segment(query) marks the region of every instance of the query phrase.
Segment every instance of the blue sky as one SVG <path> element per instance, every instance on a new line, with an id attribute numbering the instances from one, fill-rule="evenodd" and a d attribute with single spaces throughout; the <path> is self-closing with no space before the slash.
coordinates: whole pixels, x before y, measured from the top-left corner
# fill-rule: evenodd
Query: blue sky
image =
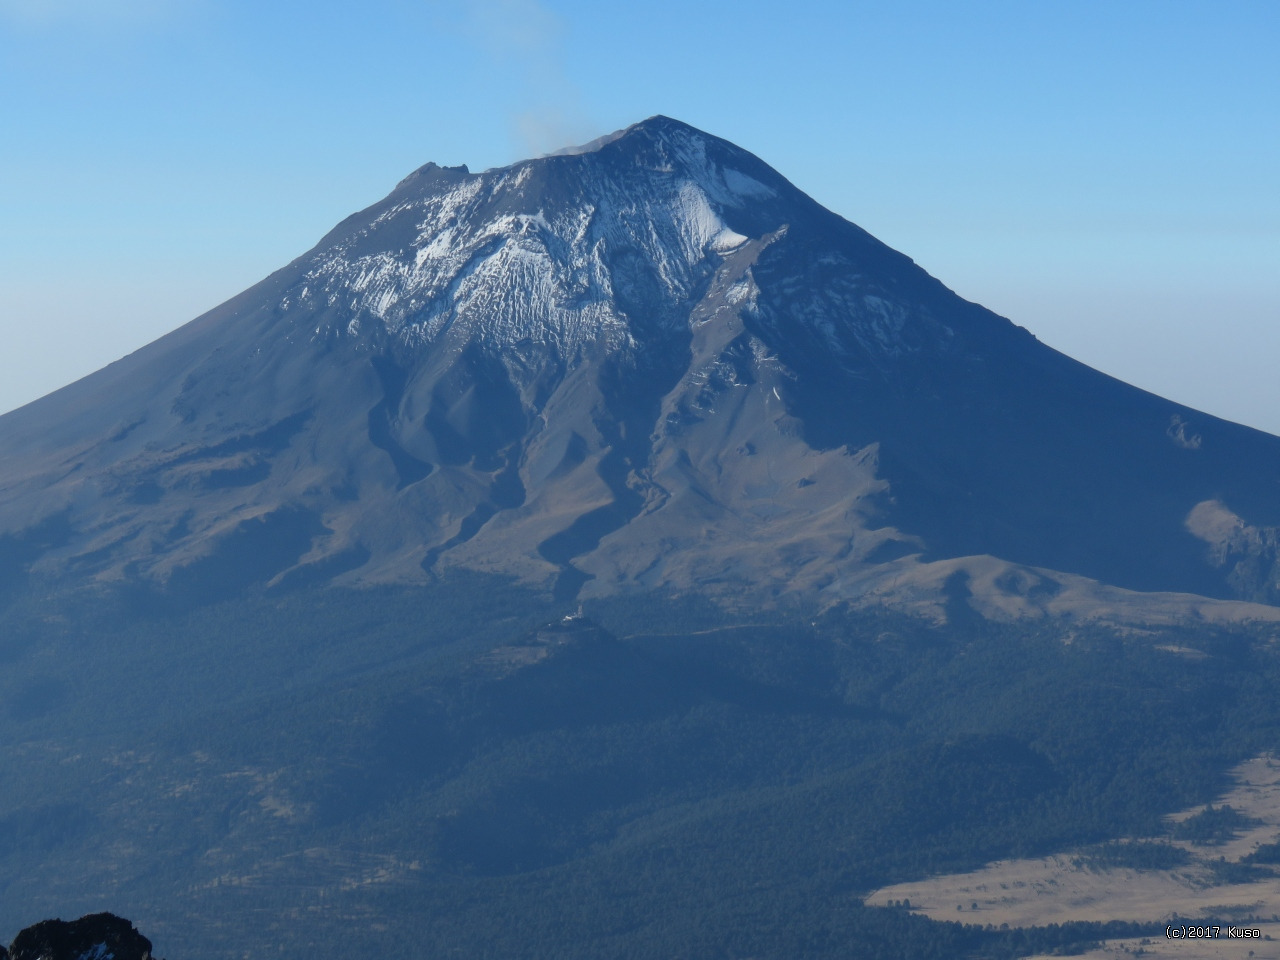
<path id="1" fill-rule="evenodd" d="M 309 248 L 334 222 L 383 196 L 405 173 L 429 160 L 481 169 L 589 138 L 661 112 L 751 149 L 824 204 L 906 253 L 952 288 L 1033 330 L 1042 340 L 1105 371 L 1210 412 L 1280 434 L 1280 3 L 1267 2 L 805 2 L 638 2 L 617 5 L 561 0 L 367 0 L 363 3 L 214 0 L 0 0 L 0 411 L 19 405 L 119 357 L 213 306 Z"/>

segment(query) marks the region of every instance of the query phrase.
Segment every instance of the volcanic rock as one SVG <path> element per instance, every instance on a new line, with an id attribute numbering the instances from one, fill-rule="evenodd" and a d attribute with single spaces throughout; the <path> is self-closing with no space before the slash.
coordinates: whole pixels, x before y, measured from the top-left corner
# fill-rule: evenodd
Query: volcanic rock
<path id="1" fill-rule="evenodd" d="M 84 916 L 71 922 L 55 919 L 43 921 L 21 931 L 13 941 L 7 954 L 0 948 L 1 960 L 39 960 L 152 960 L 151 942 L 139 933 L 128 920 L 106 912 Z"/>

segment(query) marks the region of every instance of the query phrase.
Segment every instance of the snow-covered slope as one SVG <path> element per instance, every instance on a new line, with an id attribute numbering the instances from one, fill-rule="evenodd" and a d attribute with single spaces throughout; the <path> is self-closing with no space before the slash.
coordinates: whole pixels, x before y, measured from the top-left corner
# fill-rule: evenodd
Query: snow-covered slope
<path id="1" fill-rule="evenodd" d="M 645 322 L 678 324 L 677 309 L 693 297 L 715 258 L 746 241 L 724 221 L 721 212 L 775 196 L 774 191 L 731 166 L 722 166 L 707 155 L 705 140 L 679 129 L 653 143 L 650 164 L 615 173 L 591 155 L 529 162 L 476 175 L 425 168 L 406 181 L 399 192 L 425 187 L 391 206 L 359 230 L 309 259 L 301 280 L 282 297 L 282 310 L 342 305 L 351 313 L 345 328 L 323 332 L 354 335 L 370 323 L 409 344 L 425 346 L 477 342 L 508 349 L 519 344 L 550 345 L 561 357 L 571 357 L 597 342 L 616 346 L 634 341 L 625 305 L 644 296 Z"/>

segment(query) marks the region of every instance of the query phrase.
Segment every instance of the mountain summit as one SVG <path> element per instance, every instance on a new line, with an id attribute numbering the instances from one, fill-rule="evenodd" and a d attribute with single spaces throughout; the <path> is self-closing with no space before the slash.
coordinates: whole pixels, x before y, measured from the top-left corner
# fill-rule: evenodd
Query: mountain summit
<path id="1" fill-rule="evenodd" d="M 1145 611 L 1270 617 L 1272 607 L 1213 605 L 1181 594 L 1272 603 L 1280 600 L 1280 439 L 1215 419 L 1145 393 L 1066 358 L 1004 319 L 959 298 L 908 259 L 808 198 L 754 155 L 668 117 L 654 117 L 580 149 L 478 173 L 428 164 L 404 179 L 384 200 L 342 222 L 311 251 L 230 301 L 105 369 L 0 419 L 0 573 L 77 585 L 136 584 L 195 600 L 321 582 L 352 585 L 430 580 L 457 568 L 504 574 L 572 598 L 628 591 L 701 592 L 755 603 L 789 594 L 825 602 L 897 603 L 993 616 L 1086 610 L 1146 591 Z"/>

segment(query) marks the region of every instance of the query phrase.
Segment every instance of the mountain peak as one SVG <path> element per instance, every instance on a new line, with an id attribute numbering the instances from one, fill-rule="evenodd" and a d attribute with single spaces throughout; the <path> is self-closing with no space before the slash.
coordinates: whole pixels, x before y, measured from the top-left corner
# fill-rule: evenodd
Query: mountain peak
<path id="1" fill-rule="evenodd" d="M 566 147 L 548 154 L 548 156 L 577 156 L 597 152 L 609 145 L 626 137 L 634 135 L 642 135 L 652 140 L 663 139 L 673 140 L 678 139 L 712 139 L 708 134 L 683 122 L 661 115 L 655 115 L 647 119 L 596 138 L 581 145 Z"/>
<path id="2" fill-rule="evenodd" d="M 474 174 L 463 167 L 422 166 L 380 204 L 349 220 L 303 259 L 306 268 L 279 298 L 283 315 L 315 317 L 312 335 L 330 339 L 377 334 L 416 348 L 445 341 L 486 345 L 546 344 L 561 358 L 593 342 L 644 341 L 646 330 L 664 329 L 728 253 L 783 227 L 804 209 L 798 193 L 779 175 L 746 152 L 668 117 L 654 117 L 579 148 Z M 324 308 L 345 303 L 340 315 Z"/>

